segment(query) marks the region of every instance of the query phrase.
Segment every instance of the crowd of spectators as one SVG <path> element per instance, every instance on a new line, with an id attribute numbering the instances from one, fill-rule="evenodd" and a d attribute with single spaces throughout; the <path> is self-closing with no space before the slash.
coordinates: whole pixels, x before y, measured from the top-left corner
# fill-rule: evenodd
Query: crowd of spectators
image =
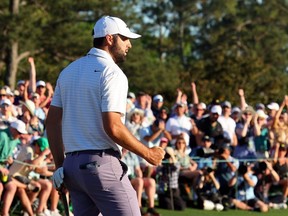
<path id="1" fill-rule="evenodd" d="M 246 102 L 244 90 L 238 89 L 239 104 L 232 105 L 229 100 L 220 101 L 215 99 L 208 103 L 199 100 L 195 83 L 191 83 L 191 102 L 185 93 L 178 89 L 175 101 L 171 108 L 166 106 L 164 96 L 159 94 L 151 95 L 144 92 L 135 93 L 129 92 L 127 99 L 127 105 L 126 126 L 138 139 L 149 147 L 160 146 L 167 150 L 166 158 L 160 167 L 153 167 L 141 158 L 138 165 L 142 171 L 141 176 L 134 177 L 152 178 L 156 180 L 155 190 L 158 197 L 160 208 L 183 210 L 188 205 L 207 210 L 222 210 L 235 208 L 245 210 L 254 210 L 266 212 L 270 209 L 287 209 L 288 183 L 288 161 L 287 157 L 288 145 L 288 96 L 283 96 L 283 101 L 279 104 L 273 101 L 266 105 L 259 103 L 254 106 Z"/>
<path id="2" fill-rule="evenodd" d="M 207 103 L 199 100 L 195 83 L 191 83 L 192 97 L 190 102 L 185 93 L 178 89 L 176 99 L 172 107 L 167 107 L 164 96 L 159 94 L 151 95 L 144 92 L 128 92 L 127 101 L 126 126 L 135 137 L 149 147 L 160 146 L 166 150 L 166 155 L 161 166 L 156 167 L 123 148 L 123 159 L 129 167 L 128 173 L 131 183 L 136 190 L 140 209 L 142 214 L 159 215 L 156 210 L 154 200 L 158 199 L 159 207 L 168 209 L 183 210 L 193 202 L 193 207 L 201 208 L 207 210 L 221 210 L 235 208 L 246 210 L 258 210 L 265 213 L 270 208 L 276 209 L 287 208 L 288 184 L 288 161 L 287 157 L 288 143 L 288 96 L 284 96 L 281 103 L 272 102 L 266 105 L 259 103 L 255 107 L 246 102 L 243 88 L 238 90 L 239 103 L 234 106 L 228 100 L 222 101 L 217 100 Z M 2 86 L 0 94 L 0 167 L 1 181 L 0 186 L 1 206 L 1 215 L 8 216 L 12 204 L 16 199 L 21 204 L 24 215 L 60 215 L 58 208 L 59 196 L 56 190 L 52 187 L 51 178 L 54 169 L 53 160 L 45 133 L 45 120 L 53 94 L 53 88 L 50 83 L 40 80 L 36 81 L 36 72 L 33 58 L 28 58 L 31 67 L 29 80 L 19 80 L 14 91 L 7 86 Z M 146 212 L 144 206 L 148 207 Z"/>
<path id="3" fill-rule="evenodd" d="M 0 105 L 1 109 L 0 116 L 0 173 L 1 181 L 0 186 L 1 208 L 1 215 L 6 216 L 12 213 L 12 205 L 21 207 L 23 215 L 57 216 L 61 215 L 57 208 L 59 203 L 59 196 L 57 191 L 53 188 L 51 179 L 54 169 L 54 164 L 48 141 L 45 134 L 45 120 L 54 91 L 51 84 L 42 80 L 36 81 L 36 71 L 33 57 L 28 59 L 31 67 L 29 80 L 19 80 L 15 89 L 11 89 L 8 85 L 0 88 Z"/>

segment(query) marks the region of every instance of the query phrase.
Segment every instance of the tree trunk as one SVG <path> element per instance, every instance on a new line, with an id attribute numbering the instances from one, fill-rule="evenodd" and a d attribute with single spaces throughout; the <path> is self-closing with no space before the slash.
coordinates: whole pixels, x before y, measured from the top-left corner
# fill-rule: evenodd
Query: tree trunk
<path id="1" fill-rule="evenodd" d="M 9 58 L 8 56 L 9 61 L 7 69 L 8 69 L 5 80 L 6 80 L 6 84 L 12 89 L 16 88 L 15 87 L 17 73 L 18 65 L 18 60 L 17 62 L 18 54 L 18 43 L 17 41 L 13 41 L 12 43 L 11 41 L 11 48 L 8 54 Z"/>
<path id="2" fill-rule="evenodd" d="M 18 66 L 18 41 L 12 41 L 10 45 L 10 49 L 8 49 L 7 55 L 8 59 L 7 64 L 7 72 L 5 78 L 5 84 L 9 86 L 12 89 L 14 89 L 16 81 L 16 78 Z M 10 0 L 10 4 L 9 7 L 11 15 L 17 15 L 19 12 L 19 0 Z"/>

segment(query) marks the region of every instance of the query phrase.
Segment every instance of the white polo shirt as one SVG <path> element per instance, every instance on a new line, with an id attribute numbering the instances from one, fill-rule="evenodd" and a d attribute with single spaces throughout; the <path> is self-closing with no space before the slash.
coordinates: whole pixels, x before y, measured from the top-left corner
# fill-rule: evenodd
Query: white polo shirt
<path id="1" fill-rule="evenodd" d="M 118 112 L 122 114 L 122 119 L 123 125 L 125 120 L 126 106 L 126 101 L 128 90 L 128 81 L 126 76 L 107 52 L 96 48 L 92 48 L 87 55 L 73 62 L 64 69 L 59 76 L 56 86 L 55 91 L 51 105 L 63 108 L 62 131 L 63 140 L 65 148 L 65 153 L 69 152 L 85 150 L 92 150 L 112 148 L 121 152 L 121 147 L 116 144 L 104 131 L 102 120 L 102 112 Z"/>

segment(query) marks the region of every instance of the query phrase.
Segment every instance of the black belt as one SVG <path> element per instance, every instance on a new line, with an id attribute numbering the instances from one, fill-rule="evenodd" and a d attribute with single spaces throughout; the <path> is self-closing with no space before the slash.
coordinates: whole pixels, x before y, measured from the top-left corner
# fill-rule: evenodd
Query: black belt
<path id="1" fill-rule="evenodd" d="M 120 153 L 117 151 L 113 149 L 105 149 L 101 150 L 85 150 L 70 152 L 66 153 L 66 156 L 71 156 L 84 154 L 97 155 L 102 156 L 107 155 L 114 156 L 118 158 L 120 158 Z"/>

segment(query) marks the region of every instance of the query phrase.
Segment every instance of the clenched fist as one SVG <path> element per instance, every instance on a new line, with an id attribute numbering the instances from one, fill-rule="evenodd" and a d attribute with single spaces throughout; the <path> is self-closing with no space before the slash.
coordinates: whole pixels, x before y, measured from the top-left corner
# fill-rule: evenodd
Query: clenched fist
<path id="1" fill-rule="evenodd" d="M 153 165 L 160 165 L 162 161 L 163 157 L 164 159 L 165 152 L 163 148 L 159 147 L 153 147 L 149 149 L 149 153 L 147 157 L 148 158 L 145 158 L 146 161 Z"/>

